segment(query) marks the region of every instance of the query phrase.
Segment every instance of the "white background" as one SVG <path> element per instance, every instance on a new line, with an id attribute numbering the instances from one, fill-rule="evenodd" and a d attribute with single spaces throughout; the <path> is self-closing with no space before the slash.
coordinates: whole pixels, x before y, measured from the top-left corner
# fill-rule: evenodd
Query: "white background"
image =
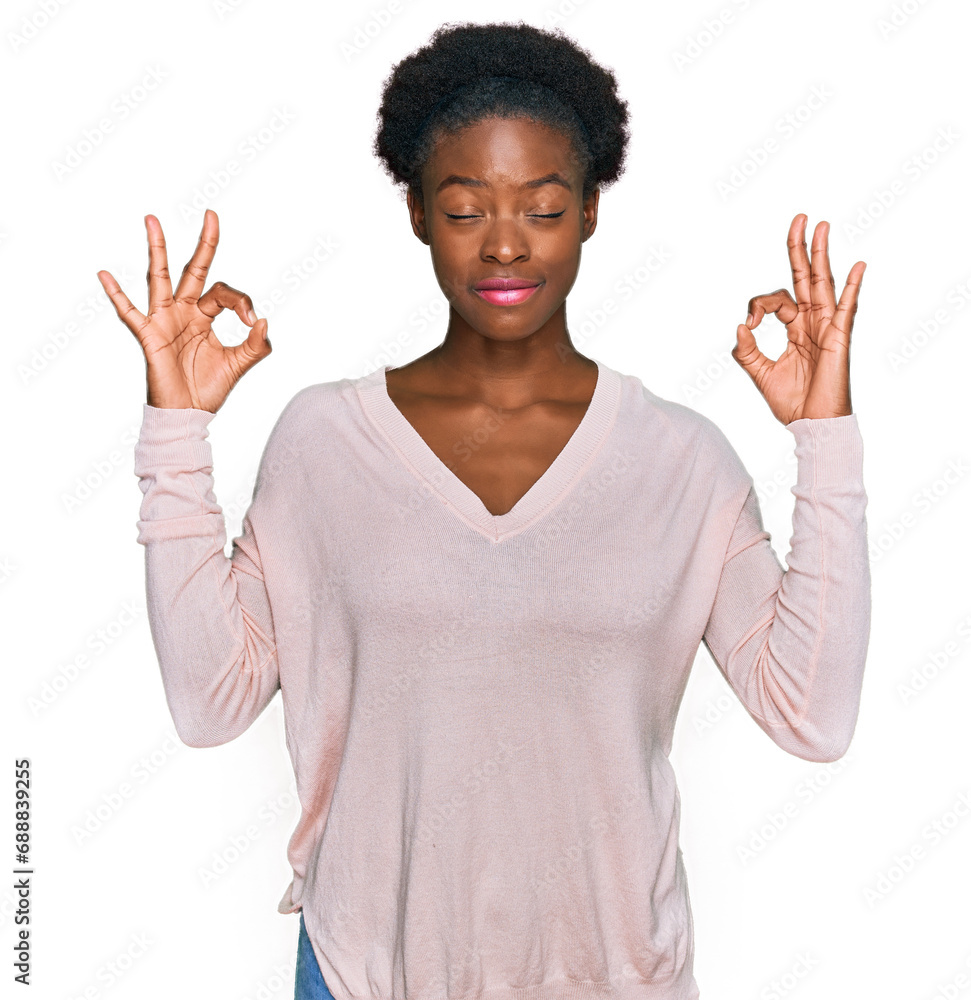
<path id="1" fill-rule="evenodd" d="M 298 919 L 275 912 L 290 875 L 284 849 L 297 817 L 278 697 L 248 733 L 219 749 L 187 749 L 173 735 L 144 608 L 143 552 L 135 540 L 140 495 L 131 465 L 145 393 L 143 354 L 103 294 L 95 272 L 109 269 L 139 308 L 147 308 L 145 213 L 160 217 L 175 275 L 193 252 L 203 216 L 192 200 L 234 158 L 243 170 L 195 202 L 218 211 L 222 236 L 211 275 L 253 295 L 275 350 L 240 382 L 210 428 L 217 490 L 231 537 L 239 532 L 262 446 L 283 405 L 304 385 L 356 376 L 427 353 L 445 335 L 444 299 L 399 194 L 370 152 L 381 85 L 391 69 L 448 19 L 558 24 L 616 74 L 632 115 L 627 173 L 601 196 L 599 221 L 568 303 L 576 348 L 709 416 L 725 431 L 760 487 L 763 515 L 781 559 L 791 532 L 794 441 L 729 354 L 750 296 L 792 286 L 785 236 L 796 213 L 832 223 L 830 253 L 839 292 L 854 261 L 867 261 L 852 346 L 852 397 L 864 439 L 873 580 L 872 633 L 859 721 L 849 754 L 834 765 L 813 764 L 783 753 L 747 715 L 702 647 L 689 683 L 672 753 L 683 800 L 682 842 L 696 927 L 696 975 L 704 999 L 971 996 L 971 821 L 960 797 L 971 792 L 968 563 L 969 179 L 971 137 L 967 51 L 971 12 L 960 0 L 630 3 L 585 1 L 553 20 L 553 3 L 450 4 L 404 0 L 377 25 L 385 0 L 324 5 L 302 0 L 44 3 L 5 3 L 1 25 L 4 143 L 0 244 L 7 360 L 1 374 L 7 474 L 0 559 L 8 654 L 5 658 L 3 864 L 13 866 L 13 759 L 28 756 L 33 766 L 33 987 L 40 998 L 291 997 Z M 671 257 L 604 323 L 596 312 L 658 247 Z M 0 888 L 4 980 L 11 980 L 13 875 Z M 253 157 L 238 151 L 282 109 L 293 118 Z M 785 347 L 784 327 L 770 316 L 756 332 L 760 347 L 774 359 Z M 227 343 L 242 340 L 243 325 L 225 312 L 214 326 Z M 319 239 L 337 246 L 323 263 L 311 257 Z M 112 127 L 93 145 L 86 135 L 107 117 Z M 222 872 L 206 885 L 201 872 L 222 858 Z M 729 10 L 716 37 L 705 25 Z M 918 854 L 907 872 L 894 859 Z"/>

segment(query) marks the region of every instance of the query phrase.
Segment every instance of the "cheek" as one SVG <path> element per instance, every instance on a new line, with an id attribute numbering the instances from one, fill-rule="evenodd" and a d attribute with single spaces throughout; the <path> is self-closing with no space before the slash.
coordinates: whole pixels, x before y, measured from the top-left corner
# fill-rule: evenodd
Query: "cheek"
<path id="1" fill-rule="evenodd" d="M 431 248 L 432 265 L 437 281 L 445 296 L 450 301 L 458 294 L 465 292 L 470 282 L 469 250 L 457 248 L 454 244 L 450 245 L 446 242 L 440 241 Z"/>
<path id="2" fill-rule="evenodd" d="M 578 240 L 558 240 L 549 241 L 536 248 L 534 259 L 541 261 L 551 274 L 555 274 L 564 280 L 572 280 L 576 275 L 580 261 L 581 245 Z"/>
<path id="3" fill-rule="evenodd" d="M 537 231 L 532 234 L 531 245 L 533 255 L 548 261 L 563 264 L 578 259 L 582 244 L 580 227 L 576 218 L 569 221 L 563 220 L 554 228 L 543 231 Z"/>

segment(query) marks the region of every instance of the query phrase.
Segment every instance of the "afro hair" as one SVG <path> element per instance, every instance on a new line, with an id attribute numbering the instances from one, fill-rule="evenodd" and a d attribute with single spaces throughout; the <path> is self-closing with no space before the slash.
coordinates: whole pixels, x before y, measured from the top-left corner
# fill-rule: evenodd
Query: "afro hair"
<path id="1" fill-rule="evenodd" d="M 589 53 L 558 29 L 543 30 L 526 24 L 448 24 L 438 27 L 427 44 L 396 64 L 383 87 L 373 151 L 395 183 L 412 190 L 421 201 L 421 172 L 439 136 L 490 117 L 526 117 L 566 133 L 583 172 L 583 197 L 617 180 L 623 171 L 629 137 L 627 103 L 618 96 L 615 74 L 593 61 Z"/>

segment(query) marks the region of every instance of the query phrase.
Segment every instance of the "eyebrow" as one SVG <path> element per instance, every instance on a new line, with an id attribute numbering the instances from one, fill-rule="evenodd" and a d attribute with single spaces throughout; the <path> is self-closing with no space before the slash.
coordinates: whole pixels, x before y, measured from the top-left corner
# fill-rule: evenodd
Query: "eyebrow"
<path id="1" fill-rule="evenodd" d="M 533 189 L 549 183 L 560 185 L 568 190 L 572 190 L 570 183 L 558 172 L 554 171 L 544 176 L 527 182 L 519 186 L 519 190 Z M 446 177 L 436 188 L 436 195 L 449 185 L 458 184 L 473 187 L 490 187 L 488 183 L 480 179 L 453 174 Z"/>

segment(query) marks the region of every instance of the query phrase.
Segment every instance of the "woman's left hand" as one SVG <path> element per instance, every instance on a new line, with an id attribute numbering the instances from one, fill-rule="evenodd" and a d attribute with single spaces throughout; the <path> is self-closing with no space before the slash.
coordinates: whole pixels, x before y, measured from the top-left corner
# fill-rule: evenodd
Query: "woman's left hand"
<path id="1" fill-rule="evenodd" d="M 835 285 L 830 268 L 828 253 L 829 223 L 820 221 L 814 232 L 811 263 L 807 256 L 805 234 L 808 216 L 799 213 L 792 221 L 787 242 L 796 299 L 785 288 L 749 299 L 747 323 L 737 327 L 737 343 L 731 354 L 752 379 L 776 417 L 784 424 L 803 418 L 823 418 L 844 416 L 852 413 L 849 380 L 849 355 L 850 339 L 865 262 L 858 261 L 851 269 L 837 305 L 834 294 Z M 773 362 L 759 350 L 752 332 L 766 313 L 774 313 L 786 326 L 788 341 L 785 352 Z"/>

